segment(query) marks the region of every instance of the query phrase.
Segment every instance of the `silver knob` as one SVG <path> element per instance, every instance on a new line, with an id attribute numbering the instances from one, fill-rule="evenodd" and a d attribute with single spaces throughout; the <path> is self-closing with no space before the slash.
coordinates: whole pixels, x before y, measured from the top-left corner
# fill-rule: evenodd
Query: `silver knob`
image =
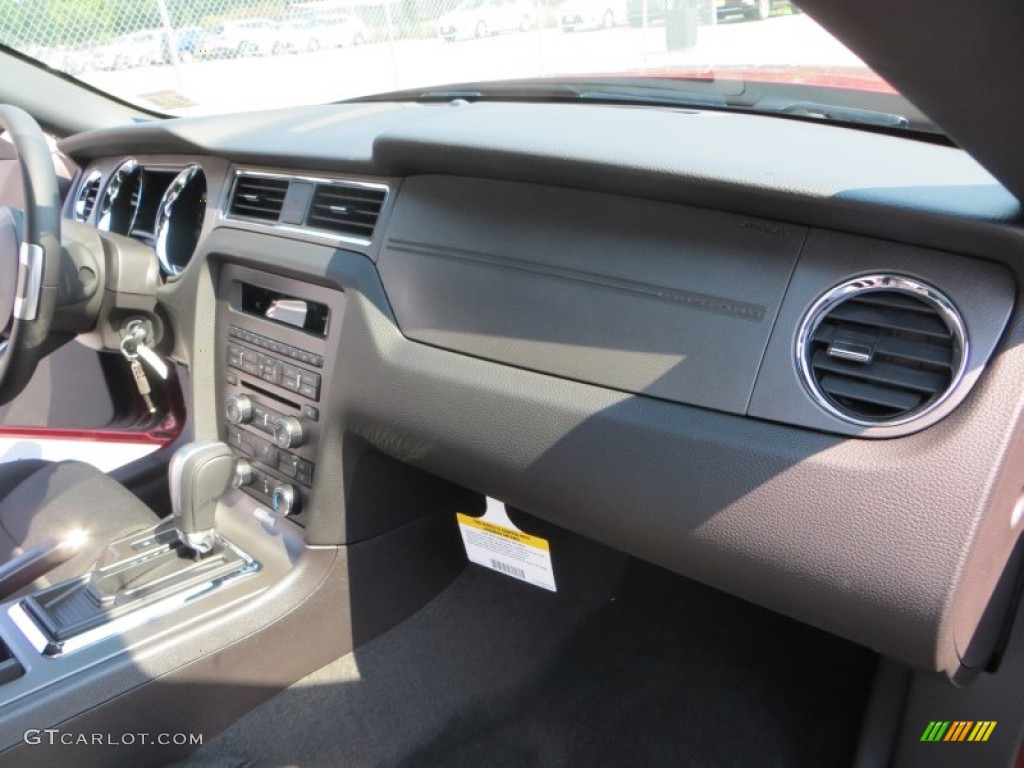
<path id="1" fill-rule="evenodd" d="M 233 488 L 240 488 L 251 483 L 253 479 L 253 469 L 251 463 L 244 459 L 238 459 L 236 463 L 232 484 Z"/>
<path id="2" fill-rule="evenodd" d="M 301 502 L 300 498 L 295 489 L 291 484 L 283 484 L 275 487 L 271 496 L 271 500 L 274 511 L 283 516 L 286 516 L 298 513 Z"/>
<path id="3" fill-rule="evenodd" d="M 251 399 L 245 395 L 236 395 L 228 398 L 226 408 L 226 416 L 228 421 L 233 424 L 243 424 L 247 423 L 251 420 L 252 416 L 253 405 Z"/>
<path id="4" fill-rule="evenodd" d="M 302 422 L 295 417 L 287 416 L 277 420 L 275 424 L 273 433 L 274 441 L 279 447 L 286 448 L 293 448 L 301 445 L 304 438 Z"/>

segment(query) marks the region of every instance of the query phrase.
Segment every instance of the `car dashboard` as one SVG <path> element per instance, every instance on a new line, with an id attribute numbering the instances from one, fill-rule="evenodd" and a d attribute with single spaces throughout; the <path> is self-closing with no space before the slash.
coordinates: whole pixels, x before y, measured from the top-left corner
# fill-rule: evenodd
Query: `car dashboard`
<path id="1" fill-rule="evenodd" d="M 168 322 L 164 350 L 191 372 L 194 437 L 224 439 L 248 464 L 250 497 L 291 517 L 311 545 L 366 542 L 392 527 L 404 512 L 375 488 L 368 503 L 347 479 L 367 449 L 524 510 L 557 525 L 923 668 L 962 680 L 991 664 L 1003 636 L 1016 574 L 1020 513 L 1022 330 L 1017 302 L 1021 211 L 1017 200 L 962 151 L 944 144 L 805 121 L 705 111 L 588 105 L 455 103 L 447 104 L 350 104 L 146 123 L 71 136 L 60 147 L 82 166 L 64 212 L 81 223 L 150 247 L 163 275 L 157 301 Z"/>

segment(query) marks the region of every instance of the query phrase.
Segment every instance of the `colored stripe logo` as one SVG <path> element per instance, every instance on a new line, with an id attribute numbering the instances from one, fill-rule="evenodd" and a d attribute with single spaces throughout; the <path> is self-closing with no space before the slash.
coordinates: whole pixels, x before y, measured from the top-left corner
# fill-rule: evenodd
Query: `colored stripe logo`
<path id="1" fill-rule="evenodd" d="M 975 742 L 987 742 L 998 721 L 930 721 L 919 740 L 923 742 L 962 742 L 966 741 Z"/>

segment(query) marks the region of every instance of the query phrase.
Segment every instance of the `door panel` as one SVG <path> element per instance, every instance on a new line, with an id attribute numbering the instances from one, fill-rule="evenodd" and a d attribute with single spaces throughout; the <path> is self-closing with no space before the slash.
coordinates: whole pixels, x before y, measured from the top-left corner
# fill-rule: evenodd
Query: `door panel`
<path id="1" fill-rule="evenodd" d="M 0 408 L 0 462 L 30 458 L 54 460 L 76 459 L 86 461 L 104 471 L 110 471 L 133 461 L 172 441 L 180 434 L 184 419 L 184 403 L 176 371 L 167 383 L 152 379 L 154 400 L 161 411 L 152 417 L 145 410 L 135 390 L 129 367 L 118 353 L 98 352 L 73 340 L 40 362 L 29 385 L 17 398 Z"/>
<path id="2" fill-rule="evenodd" d="M 135 420 L 136 403 L 114 403 L 111 391 L 123 390 L 130 382 L 127 365 L 110 354 L 101 354 L 76 342 L 72 341 L 41 361 L 28 387 L 16 398 L 8 404 L 0 407 L 0 430 L 8 430 L 13 427 L 45 427 L 72 430 L 93 430 L 114 428 L 129 425 Z"/>

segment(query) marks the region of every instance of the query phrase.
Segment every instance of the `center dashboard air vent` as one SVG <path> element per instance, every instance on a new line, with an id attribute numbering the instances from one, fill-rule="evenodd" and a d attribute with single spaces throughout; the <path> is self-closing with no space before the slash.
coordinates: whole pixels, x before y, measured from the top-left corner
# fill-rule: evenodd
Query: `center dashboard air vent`
<path id="1" fill-rule="evenodd" d="M 962 317 L 950 300 L 936 289 L 911 278 L 893 275 L 874 275 L 851 280 L 829 291 L 814 304 L 803 321 L 797 337 L 796 361 L 803 383 L 814 399 L 832 415 L 859 426 L 895 426 L 914 420 L 935 409 L 950 396 L 962 378 L 967 362 L 968 343 Z"/>
<path id="2" fill-rule="evenodd" d="M 333 234 L 336 238 L 369 245 L 388 194 L 388 186 L 380 183 L 319 178 L 281 176 L 270 173 L 245 171 L 237 174 L 228 209 L 229 217 L 316 231 L 310 233 Z"/>
<path id="3" fill-rule="evenodd" d="M 325 183 L 316 185 L 306 220 L 306 225 L 313 228 L 335 232 L 369 241 L 372 236 L 387 193 L 386 188 L 375 185 L 340 183 Z"/>
<path id="4" fill-rule="evenodd" d="M 96 205 L 99 195 L 102 177 L 99 170 L 93 170 L 86 178 L 79 189 L 73 208 L 73 216 L 75 220 L 83 222 L 89 219 Z"/>
<path id="5" fill-rule="evenodd" d="M 250 175 L 238 175 L 228 212 L 235 217 L 274 222 L 278 222 L 290 184 L 290 179 L 275 177 Z"/>

